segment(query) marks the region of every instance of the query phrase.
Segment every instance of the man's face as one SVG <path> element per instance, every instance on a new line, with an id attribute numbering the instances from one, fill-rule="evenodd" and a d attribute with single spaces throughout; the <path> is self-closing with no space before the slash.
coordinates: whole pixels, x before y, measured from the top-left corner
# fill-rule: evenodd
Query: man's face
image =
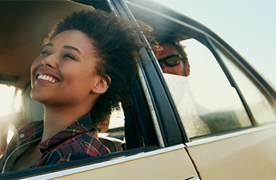
<path id="1" fill-rule="evenodd" d="M 174 55 L 179 55 L 179 54 L 174 46 L 170 44 L 166 43 L 165 44 L 161 44 L 162 49 L 158 50 L 154 50 L 155 55 L 158 60 L 163 59 L 169 56 Z M 160 65 L 164 73 L 166 73 L 178 75 L 187 76 L 187 73 L 185 71 L 184 64 L 182 60 L 179 61 L 181 62 L 177 65 L 173 66 L 167 66 L 164 62 L 160 62 Z"/>

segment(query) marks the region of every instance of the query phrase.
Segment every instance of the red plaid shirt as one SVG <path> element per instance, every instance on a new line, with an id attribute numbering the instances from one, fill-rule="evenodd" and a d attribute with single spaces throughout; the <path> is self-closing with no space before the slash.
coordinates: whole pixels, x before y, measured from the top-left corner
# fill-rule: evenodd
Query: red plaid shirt
<path id="1" fill-rule="evenodd" d="M 106 154 L 110 153 L 109 149 L 102 144 L 98 139 L 98 134 L 95 128 L 91 127 L 91 122 L 90 115 L 86 114 L 63 130 L 58 133 L 52 137 L 40 143 L 39 145 L 42 156 L 37 163 L 29 168 L 59 163 L 66 162 L 73 160 L 97 156 Z M 43 132 L 43 121 L 36 121 L 28 124 L 21 128 L 18 133 L 19 137 L 13 139 L 7 151 L 0 161 L 0 166 L 3 172 L 11 171 L 15 162 L 20 155 L 34 143 L 41 140 Z"/>

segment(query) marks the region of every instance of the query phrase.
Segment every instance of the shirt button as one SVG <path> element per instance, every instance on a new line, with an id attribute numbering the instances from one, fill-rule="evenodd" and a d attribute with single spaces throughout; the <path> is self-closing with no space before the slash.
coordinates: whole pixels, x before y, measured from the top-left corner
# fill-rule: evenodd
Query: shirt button
<path id="1" fill-rule="evenodd" d="M 24 138 L 24 134 L 20 134 L 20 138 Z"/>

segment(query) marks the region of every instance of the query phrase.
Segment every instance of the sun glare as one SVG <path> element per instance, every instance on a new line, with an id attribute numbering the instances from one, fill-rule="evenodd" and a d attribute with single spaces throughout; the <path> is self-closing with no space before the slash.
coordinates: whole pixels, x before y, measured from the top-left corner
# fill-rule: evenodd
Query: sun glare
<path id="1" fill-rule="evenodd" d="M 8 145 L 11 140 L 14 134 L 14 130 L 13 132 L 12 127 L 9 127 L 9 129 L 7 137 L 7 143 Z"/>
<path id="2" fill-rule="evenodd" d="M 21 97 L 22 91 L 20 90 L 18 90 L 15 98 L 15 102 L 13 107 L 15 112 L 19 112 L 21 109 Z"/>
<path id="3" fill-rule="evenodd" d="M 13 97 L 15 89 L 16 88 L 12 86 L 2 85 L 0 83 L 0 100 L 1 98 L 0 105 L 0 116 L 8 115 L 10 113 L 12 102 Z"/>

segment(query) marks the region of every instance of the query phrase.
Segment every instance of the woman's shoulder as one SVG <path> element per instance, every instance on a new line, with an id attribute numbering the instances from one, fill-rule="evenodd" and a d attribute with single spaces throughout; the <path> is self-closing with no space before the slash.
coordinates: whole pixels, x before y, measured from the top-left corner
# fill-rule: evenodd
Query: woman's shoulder
<path id="1" fill-rule="evenodd" d="M 97 137 L 93 136 L 91 136 L 91 133 L 84 133 L 82 136 L 83 140 L 83 144 L 86 151 L 91 151 L 91 153 L 96 153 L 100 155 L 106 154 L 110 153 L 110 150 L 105 146 L 103 144 L 98 138 L 98 135 Z M 98 152 L 93 152 L 96 150 Z"/>
<path id="2" fill-rule="evenodd" d="M 65 154 L 76 153 L 85 153 L 92 157 L 110 153 L 109 149 L 102 144 L 98 138 L 98 133 L 94 131 L 95 132 L 84 132 L 80 134 L 78 134 L 70 139 L 68 139 L 58 147 L 57 148 Z"/>
<path id="3" fill-rule="evenodd" d="M 95 132 L 87 132 L 76 135 L 72 138 L 67 140 L 54 149 L 47 155 L 48 159 L 46 164 L 53 164 L 71 161 L 86 158 L 98 156 L 111 153 L 110 152 L 110 150 L 101 143 L 95 134 Z"/>

